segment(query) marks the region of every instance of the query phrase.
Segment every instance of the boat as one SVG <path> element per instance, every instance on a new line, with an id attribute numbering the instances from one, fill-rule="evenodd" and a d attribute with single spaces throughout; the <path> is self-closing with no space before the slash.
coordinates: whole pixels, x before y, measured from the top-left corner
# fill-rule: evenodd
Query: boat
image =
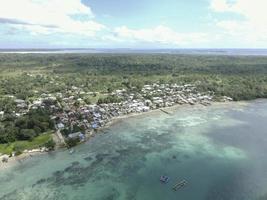
<path id="1" fill-rule="evenodd" d="M 160 177 L 160 182 L 165 184 L 168 183 L 170 178 L 164 175 Z"/>
<path id="2" fill-rule="evenodd" d="M 173 190 L 177 191 L 177 190 L 181 189 L 181 188 L 186 186 L 188 182 L 185 180 L 183 180 L 178 182 L 173 186 Z"/>
<path id="3" fill-rule="evenodd" d="M 69 151 L 69 155 L 70 154 L 74 153 L 74 149 L 70 149 Z"/>

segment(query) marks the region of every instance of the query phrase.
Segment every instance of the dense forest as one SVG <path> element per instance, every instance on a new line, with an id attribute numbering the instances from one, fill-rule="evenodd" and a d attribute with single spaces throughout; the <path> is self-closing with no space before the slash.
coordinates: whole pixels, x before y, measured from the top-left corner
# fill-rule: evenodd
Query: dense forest
<path id="1" fill-rule="evenodd" d="M 50 130 L 54 128 L 54 126 L 53 121 L 49 118 L 49 113 L 45 110 L 37 109 L 39 110 L 32 110 L 28 113 L 25 115 L 21 117 L 15 117 L 11 115 L 7 115 L 2 119 L 1 120 L 2 127 L 0 127 L 0 144 L 3 143 L 15 142 L 17 140 L 32 140 L 36 137 L 50 129 Z"/>
<path id="2" fill-rule="evenodd" d="M 0 67 L 1 71 L 0 84 L 0 94 L 15 94 L 22 99 L 27 99 L 34 96 L 34 90 L 39 90 L 51 93 L 67 89 L 72 86 L 83 86 L 84 90 L 92 91 L 107 92 L 119 88 L 141 88 L 142 85 L 159 81 L 165 83 L 171 82 L 184 83 L 194 83 L 202 90 L 209 90 L 213 91 L 218 95 L 223 95 L 232 97 L 236 100 L 245 100 L 264 97 L 267 97 L 267 57 L 253 56 L 215 56 L 193 55 L 153 54 L 48 54 L 0 54 Z M 35 76 L 27 76 L 27 73 L 37 74 Z"/>

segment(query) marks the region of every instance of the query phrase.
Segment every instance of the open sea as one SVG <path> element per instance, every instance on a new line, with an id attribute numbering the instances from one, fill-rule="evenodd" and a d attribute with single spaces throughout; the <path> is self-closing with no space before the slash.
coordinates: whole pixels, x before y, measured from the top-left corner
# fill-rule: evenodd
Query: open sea
<path id="1" fill-rule="evenodd" d="M 129 49 L 125 48 L 105 49 L 104 48 L 100 49 L 99 48 L 93 49 L 89 49 L 85 48 L 83 49 L 68 48 L 64 49 L 0 49 L 0 54 L 6 53 L 11 54 L 102 54 L 100 53 L 109 54 L 166 54 L 189 55 L 213 55 L 234 56 L 267 56 L 267 49 Z"/>
<path id="2" fill-rule="evenodd" d="M 32 157 L 10 168 L 0 171 L 0 200 L 267 200 L 267 100 L 257 100 L 258 101 L 221 104 L 216 104 L 208 107 L 200 106 L 185 106 L 170 110 L 170 115 L 157 111 L 119 121 L 86 143 L 76 147 L 74 153 L 70 154 L 68 150 L 62 150 L 44 155 Z M 172 188 L 175 184 L 184 179 L 189 183 L 184 187 L 174 192 Z M 159 179 L 162 174 L 171 178 L 167 184 L 160 183 Z"/>

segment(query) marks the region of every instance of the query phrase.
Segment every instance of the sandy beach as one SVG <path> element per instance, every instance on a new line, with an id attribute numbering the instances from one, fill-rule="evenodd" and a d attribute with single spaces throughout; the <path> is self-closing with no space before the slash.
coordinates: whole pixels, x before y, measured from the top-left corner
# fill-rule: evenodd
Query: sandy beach
<path id="1" fill-rule="evenodd" d="M 10 157 L 8 158 L 8 162 L 2 162 L 2 158 L 0 161 L 0 170 L 4 170 L 10 167 L 20 164 L 24 161 L 30 159 L 35 156 L 40 156 L 38 155 L 49 153 L 47 152 L 34 152 L 30 153 L 23 153 L 17 156 Z"/>

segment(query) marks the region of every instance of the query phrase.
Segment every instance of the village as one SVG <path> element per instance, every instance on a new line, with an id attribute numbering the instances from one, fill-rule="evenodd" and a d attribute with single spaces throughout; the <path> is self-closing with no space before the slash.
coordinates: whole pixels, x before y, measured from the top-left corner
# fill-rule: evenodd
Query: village
<path id="1" fill-rule="evenodd" d="M 103 94 L 103 99 L 109 99 L 109 101 L 99 101 L 93 104 L 86 103 L 86 98 L 94 93 L 85 93 L 82 89 L 72 85 L 71 91 L 66 91 L 65 93 L 47 94 L 43 93 L 40 97 L 35 99 L 32 103 L 27 104 L 25 100 L 17 99 L 15 101 L 20 112 L 16 113 L 16 116 L 20 116 L 32 109 L 43 108 L 49 109 L 51 114 L 51 119 L 54 120 L 56 133 L 54 139 L 59 146 L 65 146 L 67 141 L 75 140 L 77 143 L 82 142 L 93 136 L 99 129 L 104 127 L 115 118 L 128 115 L 134 113 L 140 113 L 171 106 L 179 104 L 188 104 L 192 105 L 199 104 L 206 106 L 210 105 L 214 101 L 214 94 L 211 92 L 198 92 L 196 87 L 191 84 L 180 85 L 174 84 L 159 84 L 157 83 L 149 85 L 144 85 L 141 91 L 129 91 L 126 89 L 116 90 L 108 94 Z M 232 101 L 231 97 L 222 97 L 221 101 Z M 2 111 L 0 115 L 4 114 Z M 76 98 L 77 96 L 82 98 Z"/>

